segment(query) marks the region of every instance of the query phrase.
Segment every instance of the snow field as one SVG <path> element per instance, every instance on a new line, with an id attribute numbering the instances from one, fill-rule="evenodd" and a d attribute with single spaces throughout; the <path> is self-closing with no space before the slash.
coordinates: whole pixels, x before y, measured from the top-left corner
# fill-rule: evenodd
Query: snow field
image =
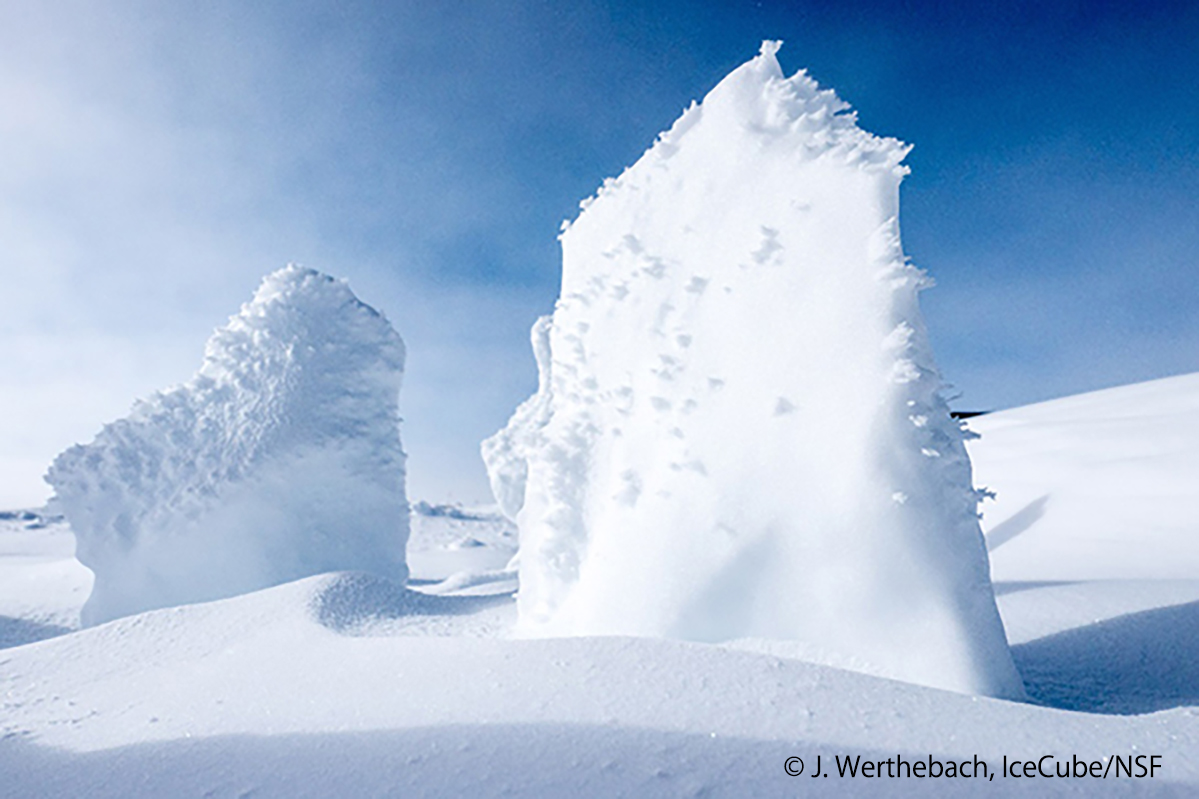
<path id="1" fill-rule="evenodd" d="M 975 418 L 969 423 L 982 437 L 967 444 L 976 465 L 976 482 L 997 491 L 997 497 L 981 505 L 995 576 L 1010 580 L 1097 580 L 1118 578 L 1195 579 L 1199 574 L 1199 527 L 1195 486 L 1199 484 L 1199 374 L 1189 374 L 1074 396 Z"/>
<path id="2" fill-rule="evenodd" d="M 155 611 L 0 653 L 0 689 L 5 697 L 0 742 L 1 796 L 34 795 L 55 788 L 98 796 L 172 795 L 363 796 L 546 795 L 566 791 L 583 796 L 792 795 L 803 789 L 781 769 L 785 757 L 843 756 L 984 759 L 996 770 L 1003 759 L 1075 752 L 1089 759 L 1148 752 L 1162 755 L 1167 779 L 1153 783 L 1154 794 L 1183 795 L 1199 781 L 1193 754 L 1199 732 L 1195 707 L 1180 707 L 1150 716 L 1099 716 L 957 694 L 756 652 L 657 639 L 608 637 L 513 640 L 504 638 L 516 615 L 508 597 L 427 597 L 370 575 L 332 574 L 211 603 Z M 822 791 L 844 796 L 944 794 L 1143 795 L 1148 783 L 1041 781 L 1032 788 L 1005 780 L 979 784 L 908 780 L 880 783 L 833 778 Z"/>
<path id="3" fill-rule="evenodd" d="M 832 795 L 1191 796 L 1199 785 L 1199 674 L 1199 580 L 1169 579 L 1171 557 L 1189 551 L 1188 523 L 1199 459 L 1172 461 L 1171 444 L 1184 429 L 1157 423 L 1169 407 L 1199 407 L 1199 379 L 1173 379 L 1063 400 L 1077 410 L 1060 415 L 1053 403 L 994 414 L 982 439 L 971 443 L 978 468 L 1003 499 L 1006 483 L 1028 480 L 1028 465 L 1040 452 L 1004 422 L 1016 417 L 1058 440 L 1066 428 L 1102 448 L 1083 452 L 1058 480 L 1058 492 L 1071 491 L 1068 475 L 1113 483 L 1127 473 L 1126 452 L 1151 475 L 1173 462 L 1180 477 L 1152 496 L 1155 509 L 1177 520 L 1175 539 L 1152 538 L 1163 573 L 1158 580 L 1124 557 L 1121 537 L 1136 542 L 1139 532 L 1126 526 L 1078 543 L 1070 561 L 1049 560 L 1041 581 L 1027 581 L 1019 561 L 996 558 L 993 576 L 1008 639 L 1034 702 L 1016 703 L 962 695 L 801 661 L 786 642 L 741 640 L 725 646 L 620 636 L 513 640 L 516 609 L 511 597 L 425 596 L 371 575 L 325 575 L 218 602 L 163 610 L 0 651 L 0 795 L 287 797 L 353 795 L 792 796 L 815 790 L 782 770 L 786 757 L 842 756 L 983 759 L 996 771 L 1004 758 L 1161 755 L 1164 770 L 1151 780 L 907 780 L 822 779 L 820 793 Z M 14 517 L 0 520 L 0 616 L 68 619 L 85 597 L 87 573 L 71 557 L 64 525 Z M 509 539 L 486 509 L 420 508 L 410 549 L 470 558 L 479 547 L 454 546 L 469 538 L 506 555 Z M 1063 519 L 1047 513 L 1019 535 L 1032 547 L 1057 536 Z M 1128 493 L 1094 494 L 1093 518 L 1128 500 Z M 1103 580 L 1073 580 L 1051 573 L 1053 565 L 1107 575 Z M 423 589 L 436 584 L 414 566 L 413 582 Z M 1107 421 L 1123 406 L 1126 422 L 1113 428 Z M 63 571 L 72 580 L 36 579 Z M 21 574 L 20 592 L 7 590 Z"/>

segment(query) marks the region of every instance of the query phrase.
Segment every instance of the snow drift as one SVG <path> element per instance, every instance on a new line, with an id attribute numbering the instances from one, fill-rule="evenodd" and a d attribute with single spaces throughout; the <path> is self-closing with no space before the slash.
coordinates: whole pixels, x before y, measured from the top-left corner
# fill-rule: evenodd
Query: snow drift
<path id="1" fill-rule="evenodd" d="M 977 417 L 970 424 L 982 437 L 968 443 L 977 481 L 998 495 L 981 507 L 995 579 L 1005 580 L 1193 579 L 1199 572 L 1198 526 L 1193 511 L 1199 465 L 1199 372 L 1066 397 Z"/>
<path id="2" fill-rule="evenodd" d="M 520 628 L 530 635 L 626 634 L 708 641 L 759 638 L 797 640 L 811 657 L 885 676 L 967 692 L 1013 697 L 1023 695 L 995 606 L 963 432 L 948 413 L 916 300 L 927 280 L 903 256 L 896 217 L 907 145 L 860 130 L 843 102 L 802 73 L 784 79 L 769 41 L 759 56 L 736 70 L 678 120 L 635 165 L 605 185 L 563 233 L 563 287 L 554 314 L 533 327 L 541 387 L 482 449 L 498 501 L 520 526 Z"/>
<path id="3" fill-rule="evenodd" d="M 94 589 L 83 611 L 83 623 L 92 624 L 152 608 L 224 597 L 331 570 L 361 570 L 404 581 L 408 524 L 397 404 L 405 354 L 402 340 L 383 316 L 357 299 L 345 283 L 311 270 L 290 266 L 266 277 L 252 300 L 208 341 L 203 365 L 193 380 L 138 403 L 129 417 L 104 427 L 93 443 L 71 448 L 58 457 L 46 476 L 77 538 L 77 558 L 95 573 Z"/>

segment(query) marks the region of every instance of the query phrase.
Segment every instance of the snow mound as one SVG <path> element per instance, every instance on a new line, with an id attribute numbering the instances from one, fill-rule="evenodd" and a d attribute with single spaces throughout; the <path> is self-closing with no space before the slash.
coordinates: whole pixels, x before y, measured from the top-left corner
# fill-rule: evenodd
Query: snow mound
<path id="1" fill-rule="evenodd" d="M 355 569 L 405 581 L 408 525 L 397 405 L 405 354 L 402 340 L 383 316 L 357 299 L 345 283 L 311 270 L 290 266 L 266 277 L 252 300 L 208 341 L 203 365 L 192 380 L 138 403 L 128 418 L 106 425 L 91 444 L 72 447 L 58 457 L 46 475 L 77 539 L 77 558 L 95 573 L 94 589 L 82 613 L 86 625 L 149 609 L 234 595 L 327 571 Z"/>
<path id="2" fill-rule="evenodd" d="M 995 605 L 963 432 L 948 412 L 916 299 L 927 280 L 902 254 L 896 213 L 907 145 L 862 131 L 842 101 L 801 72 L 785 79 L 775 57 L 779 44 L 766 42 L 760 55 L 725 78 L 699 105 L 692 105 L 637 163 L 606 184 L 563 233 L 563 287 L 554 314 L 533 326 L 541 387 L 483 448 L 498 503 L 520 526 L 520 629 L 527 635 L 626 634 L 706 641 L 765 638 L 800 641 L 866 672 L 966 692 L 1012 697 L 1023 695 Z"/>
<path id="3" fill-rule="evenodd" d="M 565 796 L 795 796 L 822 756 L 822 792 L 835 796 L 946 795 L 945 779 L 894 778 L 882 792 L 877 780 L 840 777 L 835 757 L 985 760 L 990 772 L 1050 753 L 1062 760 L 1158 755 L 1156 779 L 1089 781 L 1047 779 L 1029 787 L 1001 775 L 983 789 L 965 781 L 952 795 L 1041 796 L 1118 795 L 1193 796 L 1198 778 L 1199 713 L 1182 706 L 1144 717 L 1106 717 L 965 696 L 800 662 L 781 655 L 684 642 L 613 637 L 507 641 L 491 633 L 503 608 L 490 600 L 468 599 L 415 610 L 400 588 L 380 580 L 340 574 L 319 576 L 216 602 L 156 611 L 1 653 L 4 712 L 0 717 L 0 796 Z M 360 628 L 360 617 L 397 615 L 420 626 Z M 792 756 L 802 757 L 807 769 L 797 780 L 781 767 Z"/>
<path id="4" fill-rule="evenodd" d="M 502 625 L 489 620 L 473 626 L 468 619 L 463 625 L 456 617 L 486 614 L 511 603 L 511 596 L 436 596 L 412 590 L 397 582 L 357 571 L 319 576 L 310 580 L 309 587 L 312 591 L 309 609 L 316 622 L 326 628 L 344 635 L 357 636 L 396 634 L 417 634 L 437 636 L 495 634 Z"/>

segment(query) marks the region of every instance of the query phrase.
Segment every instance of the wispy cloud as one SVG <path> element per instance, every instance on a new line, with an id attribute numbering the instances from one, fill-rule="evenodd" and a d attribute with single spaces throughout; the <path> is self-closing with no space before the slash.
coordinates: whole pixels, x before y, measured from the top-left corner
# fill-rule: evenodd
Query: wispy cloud
<path id="1" fill-rule="evenodd" d="M 1196 149 L 1199 12 L 1177 3 L 1079 12 L 1071 6 L 1027 6 L 1018 21 L 917 3 L 892 11 L 873 3 L 725 5 L 514 2 L 214 2 L 192 4 L 55 2 L 0 4 L 0 505 L 34 504 L 44 496 L 38 475 L 55 453 L 126 411 L 133 399 L 192 373 L 207 335 L 248 298 L 262 275 L 292 260 L 348 278 L 359 295 L 388 314 L 409 343 L 410 367 L 403 400 L 414 497 L 476 499 L 487 494 L 476 446 L 534 386 L 527 327 L 551 307 L 558 287 L 557 226 L 602 180 L 632 162 L 681 109 L 769 38 L 788 39 L 784 64 L 807 68 L 859 107 L 866 128 L 915 142 L 902 210 L 906 249 L 940 281 L 924 299 L 943 371 L 974 407 L 996 407 L 1199 367 L 1195 314 Z"/>

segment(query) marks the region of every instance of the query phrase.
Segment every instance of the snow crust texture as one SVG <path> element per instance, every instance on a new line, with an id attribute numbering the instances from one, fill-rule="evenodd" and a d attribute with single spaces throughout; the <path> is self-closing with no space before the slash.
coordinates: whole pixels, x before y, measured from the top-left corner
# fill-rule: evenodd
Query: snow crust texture
<path id="1" fill-rule="evenodd" d="M 91 444 L 72 447 L 57 458 L 46 477 L 77 538 L 77 558 L 95 573 L 94 589 L 82 612 L 85 625 L 154 608 L 229 596 L 331 570 L 359 570 L 405 581 L 408 522 L 397 404 L 405 356 L 403 341 L 381 314 L 358 300 L 343 281 L 291 265 L 268 276 L 249 303 L 208 341 L 203 365 L 192 380 L 138 403 L 129 417 L 105 426 Z"/>
<path id="2" fill-rule="evenodd" d="M 563 234 L 563 286 L 555 311 L 532 329 L 540 389 L 483 448 L 497 501 L 520 526 L 519 627 L 524 635 L 632 634 L 709 641 L 764 638 L 799 641 L 812 658 L 880 675 L 971 693 L 1015 697 L 1023 695 L 995 605 L 963 431 L 947 410 L 916 298 L 928 281 L 901 253 L 897 215 L 906 144 L 861 131 L 845 103 L 801 72 L 785 79 L 775 56 L 779 43 L 766 42 L 760 55 L 727 76 L 700 104 L 693 104 L 635 165 L 605 184 Z"/>

